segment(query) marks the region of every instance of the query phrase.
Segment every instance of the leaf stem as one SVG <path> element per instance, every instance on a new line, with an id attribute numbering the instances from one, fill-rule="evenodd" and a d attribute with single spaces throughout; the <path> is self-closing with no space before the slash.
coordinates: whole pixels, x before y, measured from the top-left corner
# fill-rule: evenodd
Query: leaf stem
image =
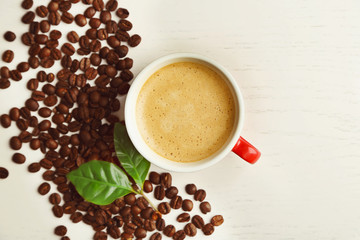
<path id="1" fill-rule="evenodd" d="M 158 212 L 157 206 L 156 208 L 155 206 L 150 200 L 144 193 L 142 189 L 140 190 L 142 191 L 137 191 L 135 192 L 143 196 L 149 203 L 153 209 L 157 212 Z"/>

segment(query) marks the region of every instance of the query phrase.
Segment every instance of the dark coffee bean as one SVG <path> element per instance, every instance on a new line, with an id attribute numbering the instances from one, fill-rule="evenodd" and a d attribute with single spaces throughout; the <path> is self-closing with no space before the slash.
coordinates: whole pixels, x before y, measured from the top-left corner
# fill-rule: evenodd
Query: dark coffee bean
<path id="1" fill-rule="evenodd" d="M 181 214 L 177 217 L 177 221 L 180 222 L 188 222 L 190 219 L 190 215 L 187 213 L 183 213 Z"/>
<path id="2" fill-rule="evenodd" d="M 170 199 L 171 199 L 177 195 L 178 193 L 178 189 L 176 187 L 172 186 L 166 190 L 166 197 Z"/>
<path id="3" fill-rule="evenodd" d="M 56 205 L 52 207 L 53 214 L 57 217 L 60 218 L 63 216 L 63 208 L 61 206 L 57 205 Z"/>
<path id="4" fill-rule="evenodd" d="M 9 87 L 10 87 L 11 83 L 10 83 L 9 79 L 0 79 L 0 89 L 5 89 Z"/>
<path id="5" fill-rule="evenodd" d="M 114 21 L 109 21 L 105 24 L 105 28 L 108 33 L 116 33 L 117 29 L 118 31 L 118 26 L 116 22 Z"/>
<path id="6" fill-rule="evenodd" d="M 15 40 L 16 38 L 15 32 L 14 34 L 12 31 L 7 31 L 4 35 L 4 39 L 7 41 L 11 42 Z"/>
<path id="7" fill-rule="evenodd" d="M 50 29 L 50 25 L 48 21 L 49 20 L 42 20 L 40 23 L 40 31 L 44 33 L 47 33 Z"/>
<path id="8" fill-rule="evenodd" d="M 86 36 L 81 36 L 79 39 L 79 44 L 81 48 L 88 49 L 89 47 L 90 42 L 88 37 Z"/>
<path id="9" fill-rule="evenodd" d="M 45 158 L 43 159 L 39 162 L 41 167 L 45 168 L 46 169 L 51 169 L 53 165 L 52 161 L 49 160 Z"/>
<path id="10" fill-rule="evenodd" d="M 101 48 L 101 43 L 100 41 L 95 39 L 96 40 L 92 40 L 89 45 L 89 50 L 93 52 L 99 52 L 99 51 Z"/>
<path id="11" fill-rule="evenodd" d="M 33 0 L 23 0 L 21 5 L 22 7 L 22 8 L 26 9 L 26 10 L 31 8 L 33 5 Z"/>
<path id="12" fill-rule="evenodd" d="M 163 202 L 159 204 L 158 207 L 158 211 L 163 214 L 168 214 L 171 210 L 170 204 L 167 202 Z"/>
<path id="13" fill-rule="evenodd" d="M 27 100 L 26 99 L 25 106 L 31 111 L 36 111 L 39 107 L 39 106 L 38 102 L 31 98 Z"/>
<path id="14" fill-rule="evenodd" d="M 19 113 L 20 111 L 20 116 L 25 119 L 27 120 L 30 119 L 31 115 L 30 110 L 25 107 L 21 107 Z"/>
<path id="15" fill-rule="evenodd" d="M 45 195 L 49 192 L 51 187 L 49 183 L 43 182 L 45 183 L 43 183 L 39 186 L 38 191 L 41 195 Z"/>
<path id="16" fill-rule="evenodd" d="M 145 219 L 150 219 L 152 215 L 153 211 L 154 212 L 152 208 L 153 207 L 147 207 L 141 211 L 140 216 Z"/>
<path id="17" fill-rule="evenodd" d="M 61 225 L 59 226 L 57 226 L 54 231 L 55 234 L 59 236 L 65 236 L 67 232 L 67 228 L 65 226 Z"/>
<path id="18" fill-rule="evenodd" d="M 102 11 L 100 14 L 100 21 L 105 24 L 110 21 L 111 21 L 111 13 L 108 11 Z"/>
<path id="19" fill-rule="evenodd" d="M 97 37 L 99 40 L 103 40 L 107 39 L 108 35 L 107 31 L 105 30 L 107 29 L 98 29 L 97 32 Z"/>
<path id="20" fill-rule="evenodd" d="M 136 200 L 136 197 L 134 193 L 129 193 L 131 194 L 128 194 L 124 197 L 125 203 L 130 204 L 128 205 L 132 205 L 135 204 Z"/>
<path id="21" fill-rule="evenodd" d="M 38 6 L 35 11 L 38 16 L 42 18 L 46 17 L 47 16 L 49 11 L 48 10 L 46 6 L 42 5 L 40 6 Z"/>
<path id="22" fill-rule="evenodd" d="M 38 34 L 40 30 L 40 23 L 35 21 L 34 21 L 30 23 L 29 26 L 29 33 L 34 34 Z"/>
<path id="23" fill-rule="evenodd" d="M 54 64 L 54 60 L 50 58 L 43 58 L 45 59 L 41 59 L 40 64 L 41 66 L 45 68 L 49 68 L 53 66 Z"/>
<path id="24" fill-rule="evenodd" d="M 3 61 L 8 63 L 12 62 L 12 61 L 14 57 L 14 52 L 11 50 L 7 50 L 3 53 L 2 58 Z"/>
<path id="25" fill-rule="evenodd" d="M 119 46 L 118 45 L 115 49 L 115 51 L 119 56 L 121 58 L 125 57 L 127 55 L 128 51 L 129 50 L 127 46 L 123 45 Z"/>
<path id="26" fill-rule="evenodd" d="M 39 53 L 39 55 L 40 59 L 44 59 L 49 57 L 51 53 L 51 50 L 49 48 L 45 47 L 41 49 Z"/>
<path id="27" fill-rule="evenodd" d="M 193 223 L 189 223 L 185 225 L 184 230 L 185 234 L 192 237 L 196 235 L 197 234 L 197 230 L 194 224 Z"/>
<path id="28" fill-rule="evenodd" d="M 120 29 L 124 31 L 130 31 L 132 28 L 132 24 L 131 22 L 127 20 L 121 19 L 118 24 L 119 28 Z"/>
<path id="29" fill-rule="evenodd" d="M 19 153 L 15 153 L 12 157 L 12 161 L 18 164 L 23 164 L 26 160 L 26 158 L 23 154 Z"/>
<path id="30" fill-rule="evenodd" d="M 164 235 L 168 237 L 173 237 L 174 233 L 175 235 L 176 230 L 174 226 L 173 225 L 169 225 L 165 227 L 163 231 Z"/>
<path id="31" fill-rule="evenodd" d="M 124 229 L 124 232 L 132 234 L 133 233 L 134 233 L 137 227 L 135 224 L 131 223 L 126 223 L 124 226 L 123 231 Z"/>
<path id="32" fill-rule="evenodd" d="M 71 43 L 75 43 L 79 41 L 79 37 L 77 33 L 75 31 L 71 31 L 67 34 L 67 38 Z"/>
<path id="33" fill-rule="evenodd" d="M 96 11 L 93 7 L 89 7 L 85 10 L 84 15 L 86 18 L 91 18 L 95 15 Z"/>
<path id="34" fill-rule="evenodd" d="M 14 150 L 18 150 L 22 147 L 22 143 L 20 139 L 18 138 L 20 137 L 13 136 L 15 137 L 11 137 L 9 143 L 10 143 L 10 147 Z"/>
<path id="35" fill-rule="evenodd" d="M 60 204 L 61 200 L 61 196 L 57 193 L 53 193 L 49 196 L 49 200 L 51 204 L 56 205 Z"/>
<path id="36" fill-rule="evenodd" d="M 173 239 L 176 240 L 181 240 L 185 239 L 186 235 L 184 231 L 185 230 L 179 230 L 173 235 Z"/>
<path id="37" fill-rule="evenodd" d="M 63 12 L 66 12 L 70 10 L 72 5 L 70 1 L 64 0 L 66 1 L 61 1 L 59 4 L 59 10 Z"/>
<path id="38" fill-rule="evenodd" d="M 144 209 L 149 205 L 148 201 L 143 197 L 140 197 L 136 199 L 136 204 L 139 208 Z"/>
<path id="39" fill-rule="evenodd" d="M 77 14 L 75 17 L 75 21 L 78 26 L 82 27 L 86 25 L 87 23 L 87 21 L 84 15 L 80 14 Z"/>
<path id="40" fill-rule="evenodd" d="M 171 199 L 170 204 L 170 205 L 173 209 L 177 209 L 181 208 L 182 204 L 182 197 L 180 196 L 175 196 L 175 197 Z"/>
<path id="41" fill-rule="evenodd" d="M 2 116 L 1 114 L 0 120 L 2 127 L 6 128 L 10 127 L 11 123 L 11 119 L 9 115 L 5 114 L 3 114 Z"/>
<path id="42" fill-rule="evenodd" d="M 203 214 L 206 214 L 211 211 L 211 206 L 209 202 L 202 202 L 200 205 L 200 209 Z"/>
<path id="43" fill-rule="evenodd" d="M 24 24 L 28 24 L 32 22 L 33 21 L 35 17 L 35 13 L 31 11 L 29 11 L 25 13 L 21 19 L 21 20 Z"/>
<path id="44" fill-rule="evenodd" d="M 160 174 L 159 174 L 156 172 L 150 172 L 149 177 L 149 179 L 152 183 L 156 185 L 160 184 Z"/>
<path id="45" fill-rule="evenodd" d="M 88 38 L 93 40 L 97 38 L 97 29 L 93 28 L 91 28 L 87 30 L 86 33 L 85 33 Z"/>
<path id="46" fill-rule="evenodd" d="M 16 121 L 19 119 L 20 115 L 20 110 L 18 108 L 14 107 L 15 108 L 11 108 L 9 112 L 9 117 L 10 115 L 11 120 Z"/>
<path id="47" fill-rule="evenodd" d="M 44 172 L 42 176 L 44 180 L 49 181 L 53 181 L 55 177 L 55 172 L 51 170 L 48 170 Z"/>
<path id="48" fill-rule="evenodd" d="M 59 5 L 58 1 L 52 0 L 54 1 L 51 1 L 48 5 L 48 10 L 51 12 L 55 12 L 59 9 Z"/>
<path id="49" fill-rule="evenodd" d="M 90 57 L 90 61 L 92 65 L 97 66 L 99 66 L 101 62 L 101 56 L 100 58 L 99 54 L 93 53 Z"/>
<path id="50" fill-rule="evenodd" d="M 159 186 L 155 187 L 154 191 L 154 195 L 155 199 L 159 200 L 163 200 L 165 196 L 165 188 L 162 186 Z"/>
<path id="51" fill-rule="evenodd" d="M 34 69 L 37 69 L 35 68 L 39 67 L 40 63 L 39 59 L 36 57 L 32 56 L 28 58 L 28 62 L 30 67 Z"/>
<path id="52" fill-rule="evenodd" d="M 211 235 L 214 231 L 214 227 L 211 223 L 207 223 L 209 224 L 204 225 L 202 229 L 203 233 L 206 235 Z"/>
<path id="53" fill-rule="evenodd" d="M 135 34 L 131 36 L 128 40 L 128 42 L 129 46 L 134 47 L 138 46 L 139 45 L 141 41 L 141 37 L 139 35 Z"/>
<path id="54" fill-rule="evenodd" d="M 119 18 L 123 18 L 123 19 L 128 17 L 129 15 L 129 11 L 127 9 L 123 8 L 118 8 L 117 12 L 116 10 L 116 14 Z"/>
<path id="55" fill-rule="evenodd" d="M 93 0 L 93 6 L 96 11 L 102 11 L 104 8 L 104 4 L 103 0 Z"/>
<path id="56" fill-rule="evenodd" d="M 118 89 L 118 93 L 121 95 L 127 94 L 129 90 L 130 86 L 128 83 L 125 82 L 121 84 Z"/>
<path id="57" fill-rule="evenodd" d="M 200 201 L 201 202 L 205 199 L 206 195 L 206 191 L 202 189 L 200 189 L 196 191 L 194 195 L 194 199 L 197 201 Z"/>
<path id="58" fill-rule="evenodd" d="M 59 25 L 61 21 L 61 17 L 60 13 L 56 11 L 57 12 L 50 12 L 50 14 L 48 16 L 48 20 L 51 25 Z"/>
<path id="59" fill-rule="evenodd" d="M 211 218 L 211 224 L 214 226 L 219 226 L 223 224 L 224 220 L 222 215 L 215 215 L 215 216 Z"/>
<path id="60" fill-rule="evenodd" d="M 56 105 L 57 101 L 58 101 L 56 96 L 52 95 L 53 96 L 49 96 L 45 98 L 43 102 L 44 102 L 45 105 L 49 107 Z"/>
<path id="61" fill-rule="evenodd" d="M 7 169 L 3 167 L 0 167 L 0 179 L 6 179 L 9 175 L 9 173 Z"/>
<path id="62" fill-rule="evenodd" d="M 62 34 L 60 31 L 56 30 L 52 30 L 49 35 L 52 40 L 57 40 L 61 38 Z"/>
<path id="63" fill-rule="evenodd" d="M 66 236 L 63 237 L 62 236 L 60 240 L 70 240 L 70 238 Z"/>
<path id="64" fill-rule="evenodd" d="M 69 43 L 65 43 L 61 48 L 61 51 L 67 55 L 72 56 L 75 52 L 75 48 Z"/>
<path id="65" fill-rule="evenodd" d="M 172 177 L 170 173 L 162 173 L 160 176 L 160 181 L 161 185 L 165 187 L 166 188 L 170 188 L 172 183 Z"/>
<path id="66" fill-rule="evenodd" d="M 75 212 L 70 216 L 70 220 L 71 219 L 73 223 L 77 223 L 81 221 L 82 221 L 83 217 L 83 214 L 80 212 Z"/>
<path id="67" fill-rule="evenodd" d="M 153 191 L 153 187 L 152 183 L 148 180 L 145 180 L 143 186 L 143 188 L 144 192 L 149 193 Z"/>
<path id="68" fill-rule="evenodd" d="M 145 238 L 147 234 L 147 231 L 145 229 L 141 228 L 137 228 L 134 233 L 135 237 L 140 238 Z"/>
<path id="69" fill-rule="evenodd" d="M 35 43 L 33 35 L 30 33 L 25 33 L 21 36 L 21 40 L 24 45 L 29 46 L 30 46 Z"/>
<path id="70" fill-rule="evenodd" d="M 165 230 L 164 229 L 166 225 L 165 220 L 161 218 L 158 218 L 156 221 L 156 229 L 159 231 Z"/>
<path id="71" fill-rule="evenodd" d="M 47 131 L 51 126 L 51 122 L 48 120 L 44 120 L 40 122 L 38 126 L 40 131 Z"/>
<path id="72" fill-rule="evenodd" d="M 28 143 L 30 142 L 32 138 L 32 134 L 27 131 L 23 131 L 19 134 L 19 138 L 22 143 Z"/>
<path id="73" fill-rule="evenodd" d="M 31 163 L 28 167 L 28 171 L 32 173 L 38 172 L 39 171 L 41 167 L 39 163 Z"/>
<path id="74" fill-rule="evenodd" d="M 60 60 L 62 56 L 62 54 L 60 50 L 55 48 L 51 50 L 51 52 L 50 57 L 55 60 Z"/>
<path id="75" fill-rule="evenodd" d="M 107 232 L 112 238 L 116 239 L 120 238 L 121 235 L 120 230 L 119 228 L 114 226 L 111 226 L 107 228 Z"/>
<path id="76" fill-rule="evenodd" d="M 91 18 L 89 22 L 89 24 L 91 27 L 91 28 L 96 30 L 101 24 L 101 23 L 100 19 L 96 18 Z"/>
<path id="77" fill-rule="evenodd" d="M 156 229 L 156 225 L 155 221 L 150 219 L 146 219 L 144 222 L 144 227 L 146 231 L 154 231 Z"/>
<path id="78" fill-rule="evenodd" d="M 115 11 L 117 8 L 118 4 L 117 0 L 109 0 L 106 4 L 105 6 L 108 11 Z"/>
<path id="79" fill-rule="evenodd" d="M 191 221 L 197 228 L 202 229 L 204 225 L 204 221 L 202 217 L 198 215 L 197 215 L 193 216 L 193 217 Z"/>
<path id="80" fill-rule="evenodd" d="M 38 80 L 36 79 L 30 79 L 27 84 L 27 88 L 30 90 L 36 90 L 38 87 Z"/>
<path id="81" fill-rule="evenodd" d="M 120 77 L 123 81 L 128 82 L 132 80 L 134 76 L 132 72 L 130 70 L 126 69 L 122 71 L 121 70 Z"/>
<path id="82" fill-rule="evenodd" d="M 128 40 L 130 37 L 130 35 L 125 31 L 119 30 L 115 33 L 115 37 L 119 40 L 124 42 Z"/>
<path id="83" fill-rule="evenodd" d="M 193 208 L 193 202 L 191 200 L 187 199 L 185 199 L 182 204 L 182 209 L 185 211 L 191 211 Z"/>
<path id="84" fill-rule="evenodd" d="M 10 78 L 10 71 L 8 67 L 4 66 L 0 68 L 0 74 L 1 78 Z"/>
<path id="85" fill-rule="evenodd" d="M 51 49 L 58 47 L 59 43 L 58 40 L 56 40 L 52 39 L 52 40 L 47 41 L 45 45 L 47 45 L 45 46 Z"/>
<path id="86" fill-rule="evenodd" d="M 32 139 L 30 142 L 30 148 L 34 150 L 36 150 L 40 148 L 41 143 L 39 139 Z"/>
<path id="87" fill-rule="evenodd" d="M 38 34 L 36 35 L 35 35 L 34 39 L 36 43 L 41 44 L 45 44 L 48 40 L 48 36 L 44 34 Z"/>
<path id="88" fill-rule="evenodd" d="M 105 240 L 107 239 L 107 235 L 106 233 L 101 231 L 97 231 L 94 235 L 93 239 L 96 240 Z"/>
<path id="89" fill-rule="evenodd" d="M 111 37 L 107 38 L 107 43 L 108 43 L 110 47 L 115 48 L 119 46 L 120 46 L 120 41 L 114 36 L 109 36 Z"/>
<path id="90" fill-rule="evenodd" d="M 63 12 L 62 17 L 61 15 L 61 20 L 66 23 L 69 24 L 73 22 L 74 21 L 74 17 L 71 13 L 67 12 Z"/>
<path id="91" fill-rule="evenodd" d="M 115 77 L 117 73 L 117 71 L 115 67 L 110 65 L 108 65 L 107 67 L 106 65 L 105 71 L 106 75 L 111 78 Z"/>
<path id="92" fill-rule="evenodd" d="M 34 44 L 32 45 L 31 45 L 28 51 L 29 55 L 31 56 L 35 56 L 39 54 L 41 49 L 39 44 Z"/>
<path id="93" fill-rule="evenodd" d="M 150 240 L 162 240 L 162 237 L 160 233 L 157 232 L 153 234 L 150 238 Z"/>

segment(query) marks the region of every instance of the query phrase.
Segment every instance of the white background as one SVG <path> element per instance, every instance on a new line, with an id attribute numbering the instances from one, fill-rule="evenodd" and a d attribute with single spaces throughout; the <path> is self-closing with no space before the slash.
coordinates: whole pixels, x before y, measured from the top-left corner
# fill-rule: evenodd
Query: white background
<path id="1" fill-rule="evenodd" d="M 355 240 L 360 239 L 360 123 L 360 2 L 356 0 L 279 0 L 275 1 L 261 0 L 254 1 L 244 0 L 181 0 L 122 0 L 120 5 L 129 9 L 130 19 L 134 25 L 132 33 L 139 33 L 143 39 L 140 46 L 130 50 L 129 54 L 134 60 L 133 70 L 135 74 L 156 58 L 173 52 L 195 52 L 214 59 L 226 67 L 236 78 L 244 96 L 246 107 L 246 119 L 242 135 L 261 150 L 262 156 L 257 164 L 249 165 L 232 153 L 215 166 L 197 173 L 173 173 L 173 184 L 182 189 L 185 184 L 192 182 L 207 190 L 207 199 L 212 205 L 212 215 L 222 214 L 226 222 L 209 238 L 199 234 L 193 239 L 287 240 L 294 239 L 318 240 L 337 239 Z M 24 165 L 16 165 L 10 160 L 13 153 L 8 146 L 8 139 L 19 132 L 14 125 L 8 129 L 0 128 L 0 165 L 9 169 L 11 175 L 5 180 L 0 180 L 0 240 L 60 239 L 53 234 L 54 227 L 63 223 L 69 228 L 68 235 L 75 240 L 92 239 L 93 230 L 83 223 L 73 224 L 65 217 L 59 220 L 53 217 L 47 196 L 42 198 L 36 191 L 41 181 L 41 173 L 31 174 L 27 172 L 28 164 L 40 160 L 41 154 L 23 148 L 28 160 Z M 12 67 L 26 56 L 26 48 L 20 44 L 20 35 L 27 28 L 19 21 L 24 12 L 20 7 L 20 0 L 10 1 L 0 0 L 0 36 L 7 30 L 13 30 L 17 35 L 17 40 L 10 44 L 0 38 L 0 50 L 15 49 L 15 58 Z M 0 90 L 0 113 L 7 113 L 12 106 L 21 106 L 31 93 L 25 89 L 26 81 L 34 75 L 30 72 L 24 75 L 24 80 L 14 84 L 7 91 Z M 173 222 L 176 215 L 169 215 L 167 223 Z M 73 25 L 62 28 L 69 32 Z M 72 13 L 81 8 L 72 7 Z"/>

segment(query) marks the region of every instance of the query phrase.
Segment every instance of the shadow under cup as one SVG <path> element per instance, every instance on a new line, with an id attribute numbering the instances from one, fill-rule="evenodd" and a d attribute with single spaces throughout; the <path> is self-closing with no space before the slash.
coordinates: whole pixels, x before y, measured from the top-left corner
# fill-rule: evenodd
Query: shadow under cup
<path id="1" fill-rule="evenodd" d="M 188 172 L 197 171 L 208 167 L 218 162 L 226 156 L 233 148 L 240 137 L 240 133 L 243 125 L 244 113 L 244 108 L 243 99 L 239 89 L 234 79 L 228 71 L 216 62 L 200 55 L 185 53 L 178 53 L 159 58 L 150 64 L 141 71 L 132 84 L 128 93 L 125 104 L 125 120 L 128 133 L 131 140 L 138 151 L 150 162 L 160 167 L 169 171 L 184 172 Z M 234 125 L 230 134 L 227 140 L 220 149 L 213 154 L 206 158 L 195 162 L 178 162 L 167 159 L 153 151 L 145 142 L 137 126 L 136 115 L 136 106 L 138 97 L 141 90 L 146 81 L 150 78 L 153 73 L 166 66 L 177 62 L 192 62 L 201 64 L 211 69 L 221 76 L 228 86 L 233 96 L 235 108 L 235 114 Z"/>

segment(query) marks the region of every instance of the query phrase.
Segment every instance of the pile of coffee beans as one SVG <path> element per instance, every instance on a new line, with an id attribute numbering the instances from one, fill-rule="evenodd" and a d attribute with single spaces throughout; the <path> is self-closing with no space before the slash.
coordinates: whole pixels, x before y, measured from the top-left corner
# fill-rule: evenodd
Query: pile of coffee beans
<path id="1" fill-rule="evenodd" d="M 222 225 L 223 217 L 218 214 L 212 218 L 210 223 L 205 224 L 201 216 L 197 215 L 190 217 L 189 212 L 195 207 L 191 199 L 183 199 L 178 194 L 178 189 L 172 185 L 172 176 L 168 173 L 159 174 L 152 171 L 144 185 L 144 191 L 148 193 L 153 192 L 156 199 L 161 201 L 166 197 L 169 201 L 160 203 L 156 212 L 144 197 L 130 194 L 106 206 L 99 206 L 85 201 L 76 191 L 74 187 L 66 178 L 66 174 L 91 160 L 101 160 L 111 162 L 121 166 L 114 153 L 113 131 L 115 123 L 121 121 L 115 113 L 120 110 L 119 96 L 127 94 L 134 75 L 131 71 L 133 60 L 127 56 L 130 47 L 135 47 L 141 43 L 141 37 L 136 34 L 129 34 L 133 26 L 128 19 L 129 11 L 118 6 L 118 0 L 53 0 L 46 2 L 42 1 L 40 6 L 33 6 L 33 0 L 23 0 L 21 5 L 26 11 L 21 19 L 22 23 L 28 25 L 28 31 L 20 35 L 21 42 L 28 47 L 29 57 L 16 65 L 16 69 L 10 69 L 6 66 L 0 67 L 0 92 L 11 86 L 12 81 L 23 81 L 29 91 L 29 97 L 22 106 L 16 106 L 0 116 L 1 126 L 5 128 L 15 125 L 19 130 L 19 134 L 9 139 L 9 147 L 15 151 L 11 160 L 17 164 L 25 164 L 28 157 L 19 152 L 24 144 L 29 144 L 30 148 L 43 154 L 43 158 L 28 165 L 28 171 L 32 173 L 41 172 L 44 182 L 39 185 L 37 189 L 40 195 L 48 195 L 54 216 L 58 218 L 68 215 L 73 223 L 84 222 L 94 229 L 94 240 L 107 239 L 108 235 L 115 239 L 142 239 L 152 232 L 150 240 L 158 240 L 165 236 L 171 237 L 176 240 L 196 235 L 199 228 L 206 235 L 212 234 L 215 226 Z M 201 201 L 200 209 L 203 214 L 211 212 L 211 205 L 204 201 L 207 192 L 191 184 L 186 186 L 186 192 L 193 196 L 194 201 Z M 173 225 L 166 225 L 162 215 L 168 214 L 173 209 L 181 209 L 185 212 L 178 216 L 177 221 L 186 224 L 183 229 L 177 231 Z M 55 228 L 54 233 L 63 240 L 69 240 L 66 227 L 61 225 Z M 15 50 L 6 50 L 2 55 L 2 60 L 6 63 L 13 62 Z M 87 9 L 82 13 L 75 14 L 70 12 L 73 4 L 84 4 Z M 3 36 L 5 40 L 12 42 L 17 38 L 15 33 L 8 31 Z M 69 32 L 61 32 L 52 28 L 60 24 L 68 24 Z M 84 35 L 72 29 L 71 24 L 87 28 Z M 8 178 L 9 173 L 7 169 L 0 167 L 0 179 Z M 35 73 L 28 79 L 23 78 L 22 73 L 30 71 Z M 53 71 L 56 64 L 61 66 L 61 70 Z"/>

